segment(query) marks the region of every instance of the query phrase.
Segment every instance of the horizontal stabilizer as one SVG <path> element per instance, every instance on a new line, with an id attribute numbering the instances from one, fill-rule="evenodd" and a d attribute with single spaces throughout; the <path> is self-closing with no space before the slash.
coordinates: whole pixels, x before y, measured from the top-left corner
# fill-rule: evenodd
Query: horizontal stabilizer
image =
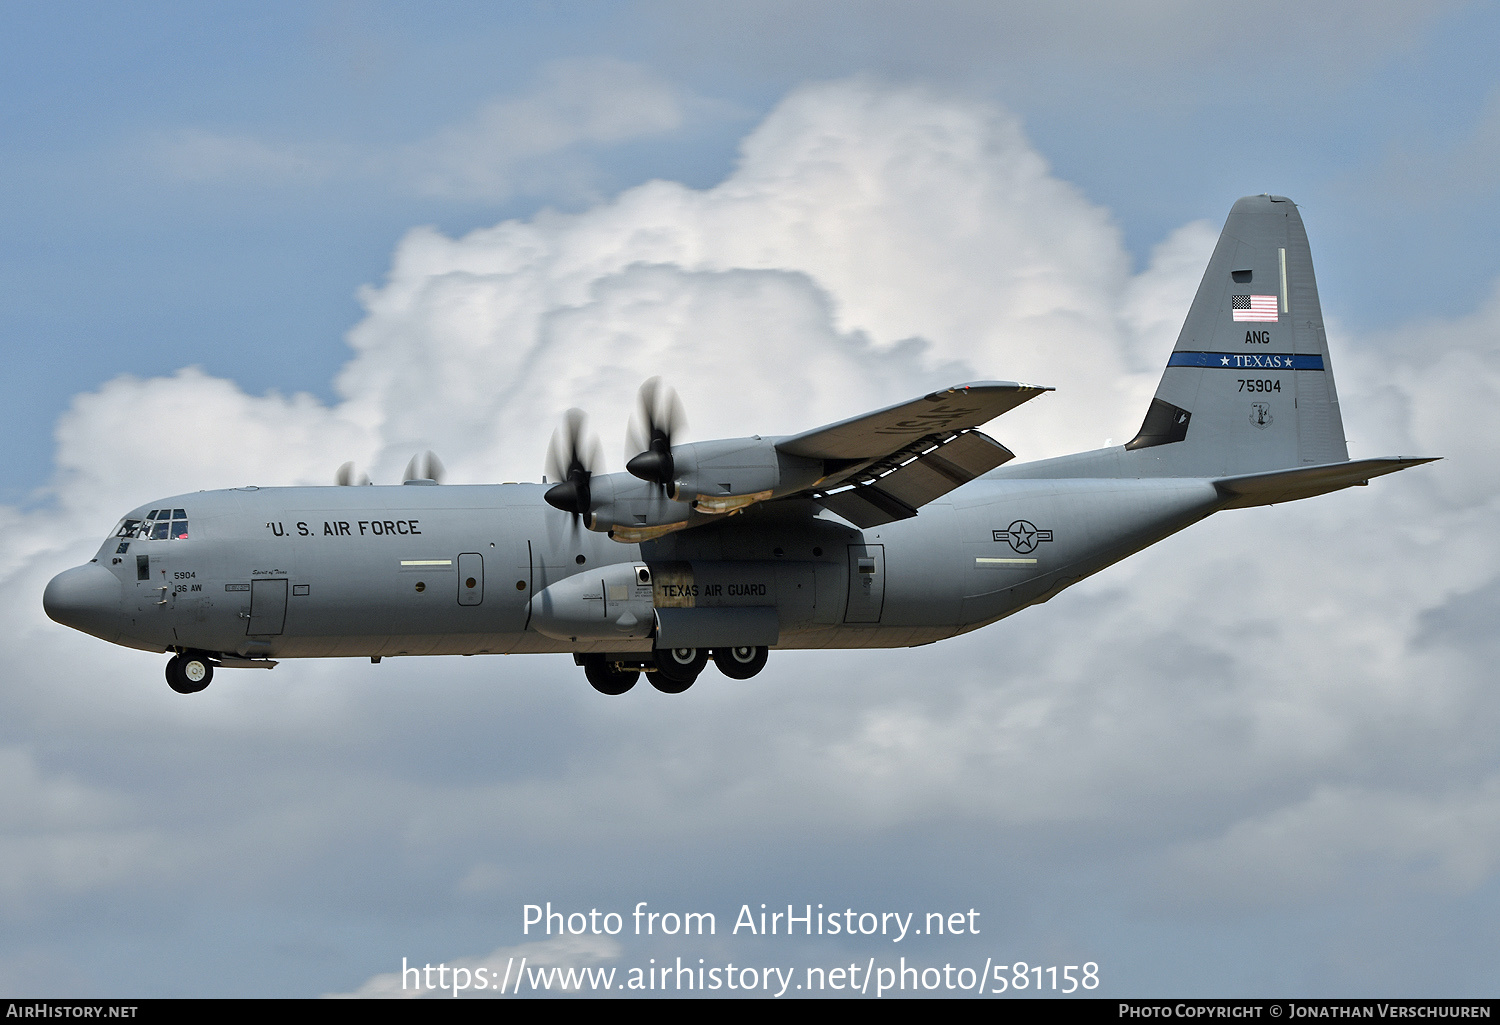
<path id="1" fill-rule="evenodd" d="M 1364 485 L 1372 478 L 1433 461 L 1436 457 L 1416 458 L 1386 457 L 1281 470 L 1220 479 L 1214 483 L 1219 491 L 1230 500 L 1223 508 L 1243 508 L 1280 503 L 1317 496 L 1352 486 Z"/>

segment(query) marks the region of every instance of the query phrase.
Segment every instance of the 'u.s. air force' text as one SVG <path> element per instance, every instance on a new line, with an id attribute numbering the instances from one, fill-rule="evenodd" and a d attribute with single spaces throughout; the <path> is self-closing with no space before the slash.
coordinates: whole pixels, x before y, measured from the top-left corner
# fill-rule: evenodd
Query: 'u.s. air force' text
<path id="1" fill-rule="evenodd" d="M 418 519 L 401 519 L 397 520 L 322 521 L 320 532 L 317 522 L 298 521 L 295 525 L 295 535 L 302 537 L 327 536 L 333 537 L 374 536 L 413 536 L 422 534 Z M 292 536 L 292 532 L 280 520 L 265 523 L 266 528 L 276 537 Z"/>

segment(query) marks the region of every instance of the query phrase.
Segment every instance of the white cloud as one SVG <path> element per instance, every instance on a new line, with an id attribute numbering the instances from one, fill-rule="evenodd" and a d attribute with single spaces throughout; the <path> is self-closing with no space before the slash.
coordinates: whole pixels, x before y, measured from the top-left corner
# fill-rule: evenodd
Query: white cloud
<path id="1" fill-rule="evenodd" d="M 1080 448 L 1096 443 L 1099 423 L 1138 423 L 1141 387 L 1124 389 L 1117 308 L 1128 265 L 1110 218 L 1048 172 L 1011 117 L 989 106 L 954 102 L 917 90 L 887 90 L 867 81 L 804 88 L 787 100 L 746 140 L 741 166 L 724 183 L 703 192 L 655 181 L 579 215 L 545 215 L 450 239 L 421 228 L 402 241 L 388 283 L 363 295 L 370 315 L 349 337 L 359 355 L 339 379 L 344 394 L 396 413 L 402 431 L 450 420 L 453 439 L 537 437 L 536 418 L 577 403 L 620 431 L 638 379 L 661 372 L 682 390 L 697 437 L 806 429 L 810 401 L 830 421 L 907 395 L 915 375 L 926 385 L 997 377 L 1071 386 L 1068 405 L 1045 399 L 1013 417 L 1031 456 Z M 772 380 L 778 392 L 794 381 L 799 401 L 768 405 L 745 386 L 724 395 L 724 380 Z M 539 458 L 512 445 L 502 450 L 501 474 L 521 474 Z M 1094 410 L 1094 423 L 1079 422 L 1079 402 Z M 694 396 L 714 396 L 713 417 Z"/>
<path id="2" fill-rule="evenodd" d="M 1127 283 L 1121 304 L 1121 317 L 1127 329 L 1133 368 L 1152 376 L 1162 366 L 1165 356 L 1173 347 L 1219 234 L 1219 227 L 1204 221 L 1195 221 L 1178 228 L 1153 249 L 1149 266 Z"/>

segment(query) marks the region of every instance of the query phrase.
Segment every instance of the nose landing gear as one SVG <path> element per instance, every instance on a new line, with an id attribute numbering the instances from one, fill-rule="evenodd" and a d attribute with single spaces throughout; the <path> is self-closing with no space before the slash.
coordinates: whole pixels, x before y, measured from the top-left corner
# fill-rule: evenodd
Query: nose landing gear
<path id="1" fill-rule="evenodd" d="M 172 657 L 167 664 L 165 671 L 166 680 L 171 689 L 180 694 L 192 694 L 204 690 L 212 680 L 214 666 L 207 656 L 196 653 L 184 653 Z"/>
<path id="2" fill-rule="evenodd" d="M 640 674 L 638 670 L 614 666 L 608 662 L 601 656 L 586 656 L 582 663 L 587 679 L 593 688 L 603 694 L 614 696 L 626 693 L 634 686 Z"/>

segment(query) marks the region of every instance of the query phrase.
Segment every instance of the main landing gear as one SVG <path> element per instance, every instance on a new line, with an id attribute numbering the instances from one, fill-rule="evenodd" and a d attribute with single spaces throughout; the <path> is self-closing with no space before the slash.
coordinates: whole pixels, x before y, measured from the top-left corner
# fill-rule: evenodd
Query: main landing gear
<path id="1" fill-rule="evenodd" d="M 655 650 L 656 671 L 651 674 L 650 682 L 658 691 L 668 694 L 679 694 L 690 688 L 706 665 L 709 657 L 708 649 L 684 648 Z"/>
<path id="2" fill-rule="evenodd" d="M 717 648 L 713 650 L 713 659 L 716 665 L 725 676 L 737 680 L 744 680 L 753 677 L 763 669 L 768 659 L 768 649 L 763 646 L 743 646 L 730 648 Z"/>
<path id="3" fill-rule="evenodd" d="M 165 673 L 167 682 L 173 691 L 182 694 L 192 694 L 204 690 L 212 680 L 214 666 L 207 656 L 197 653 L 189 652 L 173 656 L 166 665 Z"/>
<path id="4" fill-rule="evenodd" d="M 607 662 L 601 655 L 585 656 L 583 667 L 589 683 L 599 692 L 611 696 L 626 693 L 635 685 L 640 674 L 639 670 L 619 667 Z"/>
<path id="5" fill-rule="evenodd" d="M 704 649 L 686 648 L 658 649 L 648 655 L 633 653 L 618 657 L 601 654 L 575 656 L 577 663 L 583 667 L 590 684 L 602 694 L 621 695 L 634 686 L 643 670 L 653 687 L 664 694 L 680 694 L 692 686 L 711 658 L 722 673 L 731 679 L 742 680 L 751 678 L 763 669 L 768 659 L 768 649 L 763 646 L 744 646 L 732 648 Z"/>

